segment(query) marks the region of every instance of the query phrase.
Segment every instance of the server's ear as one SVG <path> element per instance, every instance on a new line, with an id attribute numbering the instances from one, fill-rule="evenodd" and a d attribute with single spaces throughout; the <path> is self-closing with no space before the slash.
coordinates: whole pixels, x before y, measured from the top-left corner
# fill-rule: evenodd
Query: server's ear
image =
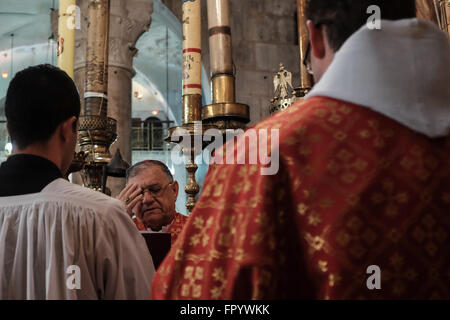
<path id="1" fill-rule="evenodd" d="M 61 139 L 65 142 L 67 141 L 71 141 L 73 137 L 77 130 L 78 121 L 77 117 L 73 116 L 72 117 L 63 122 L 60 126 L 60 135 Z"/>
<path id="2" fill-rule="evenodd" d="M 326 46 L 325 41 L 327 41 L 326 36 L 326 34 L 323 27 L 321 26 L 316 27 L 314 23 L 310 20 L 309 21 L 308 19 L 307 24 L 309 35 L 309 39 L 311 46 L 311 53 L 315 58 L 320 60 L 324 58 L 326 54 Z"/>

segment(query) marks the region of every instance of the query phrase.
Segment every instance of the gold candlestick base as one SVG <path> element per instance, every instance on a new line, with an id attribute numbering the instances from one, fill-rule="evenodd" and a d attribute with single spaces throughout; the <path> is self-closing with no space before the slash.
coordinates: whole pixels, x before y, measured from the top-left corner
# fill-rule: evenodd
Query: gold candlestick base
<path id="1" fill-rule="evenodd" d="M 234 103 L 217 103 L 203 107 L 202 112 L 202 119 L 204 124 L 208 124 L 216 126 L 220 130 L 224 133 L 228 130 L 245 129 L 246 125 L 250 120 L 250 115 L 249 106 L 244 104 Z"/>
<path id="2" fill-rule="evenodd" d="M 179 143 L 181 137 L 185 142 L 185 139 L 190 139 L 190 148 L 186 149 L 182 148 L 183 155 L 188 157 L 189 162 L 186 165 L 186 169 L 188 173 L 188 179 L 185 191 L 188 196 L 188 199 L 186 203 L 186 207 L 190 213 L 195 206 L 196 198 L 200 188 L 196 181 L 195 174 L 198 168 L 197 164 L 195 162 L 196 156 L 200 155 L 209 142 L 204 143 L 204 140 L 211 141 L 211 139 L 204 139 L 207 130 L 217 128 L 212 125 L 202 124 L 201 126 L 197 126 L 194 124 L 189 124 L 177 127 L 173 127 L 169 129 L 169 135 L 165 140 L 166 142 Z M 194 142 L 199 140 L 202 141 L 200 148 Z"/>

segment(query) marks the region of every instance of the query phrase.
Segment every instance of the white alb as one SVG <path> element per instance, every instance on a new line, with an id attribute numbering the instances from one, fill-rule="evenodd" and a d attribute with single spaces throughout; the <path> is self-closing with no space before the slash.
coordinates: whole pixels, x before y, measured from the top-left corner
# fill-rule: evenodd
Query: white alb
<path id="1" fill-rule="evenodd" d="M 155 272 L 152 260 L 143 238 L 129 217 L 120 201 L 71 183 L 62 179 L 57 179 L 48 185 L 39 193 L 18 196 L 0 197 L 0 299 L 149 299 L 151 282 Z M 76 288 L 76 282 L 68 278 L 75 274 L 70 266 L 79 266 L 79 289 Z"/>

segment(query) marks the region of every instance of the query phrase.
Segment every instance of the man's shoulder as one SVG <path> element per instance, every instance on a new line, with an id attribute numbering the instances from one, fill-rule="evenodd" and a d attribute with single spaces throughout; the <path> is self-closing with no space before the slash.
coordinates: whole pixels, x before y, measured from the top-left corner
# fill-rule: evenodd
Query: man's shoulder
<path id="1" fill-rule="evenodd" d="M 187 221 L 188 220 L 188 216 L 186 216 L 177 212 L 175 212 L 174 218 L 169 228 L 169 232 L 172 233 L 180 232 L 184 225 Z"/>
<path id="2" fill-rule="evenodd" d="M 176 211 L 174 221 L 178 223 L 184 224 L 188 219 L 188 216 L 181 214 L 177 212 Z"/>
<path id="3" fill-rule="evenodd" d="M 42 192 L 47 196 L 55 196 L 55 198 L 59 198 L 63 201 L 72 203 L 83 207 L 92 209 L 99 213 L 103 212 L 107 212 L 111 213 L 111 210 L 118 210 L 123 211 L 123 206 L 121 202 L 98 191 L 95 191 L 79 185 L 73 184 L 63 179 L 57 179 L 44 188 Z"/>
<path id="4" fill-rule="evenodd" d="M 307 135 L 309 139 L 314 139 L 314 135 L 327 135 L 335 136 L 336 134 L 347 135 L 352 128 L 359 123 L 368 123 L 373 120 L 382 123 L 386 127 L 393 127 L 393 121 L 367 108 L 348 102 L 327 97 L 313 97 L 308 99 L 295 103 L 286 110 L 268 118 L 255 125 L 255 130 L 269 130 L 278 129 L 280 146 L 289 146 L 294 144 L 294 140 L 300 142 L 304 142 Z"/>
<path id="5" fill-rule="evenodd" d="M 255 129 L 280 129 L 284 131 L 291 129 L 296 129 L 295 125 L 303 123 L 308 124 L 315 124 L 324 120 L 327 116 L 335 114 L 348 115 L 353 112 L 359 112 L 362 108 L 353 104 L 343 101 L 327 97 L 315 97 L 297 102 L 284 111 L 276 114 L 262 121 L 255 125 Z"/>

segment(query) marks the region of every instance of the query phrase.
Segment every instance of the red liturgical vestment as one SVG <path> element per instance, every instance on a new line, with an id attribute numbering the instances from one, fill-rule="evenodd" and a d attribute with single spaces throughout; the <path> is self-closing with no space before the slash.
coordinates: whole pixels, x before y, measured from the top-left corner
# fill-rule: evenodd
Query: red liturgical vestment
<path id="1" fill-rule="evenodd" d="M 173 245 L 177 239 L 179 234 L 181 233 L 182 229 L 188 218 L 188 217 L 184 215 L 177 212 L 175 212 L 174 219 L 167 231 L 171 234 L 171 244 Z M 140 231 L 145 231 L 148 229 L 141 223 L 143 222 L 139 221 L 136 217 L 133 220 L 137 227 Z"/>
<path id="2" fill-rule="evenodd" d="M 372 110 L 330 98 L 316 97 L 294 105 L 284 112 L 269 118 L 256 126 L 256 130 L 279 129 L 280 166 L 277 175 L 260 175 L 261 165 L 210 165 L 201 197 L 174 246 L 154 277 L 152 299 L 283 299 L 287 298 L 350 299 L 450 298 L 450 138 L 430 139 Z M 379 271 L 382 290 L 370 290 L 376 282 L 373 277 Z M 370 266 L 380 267 L 375 272 Z"/>

